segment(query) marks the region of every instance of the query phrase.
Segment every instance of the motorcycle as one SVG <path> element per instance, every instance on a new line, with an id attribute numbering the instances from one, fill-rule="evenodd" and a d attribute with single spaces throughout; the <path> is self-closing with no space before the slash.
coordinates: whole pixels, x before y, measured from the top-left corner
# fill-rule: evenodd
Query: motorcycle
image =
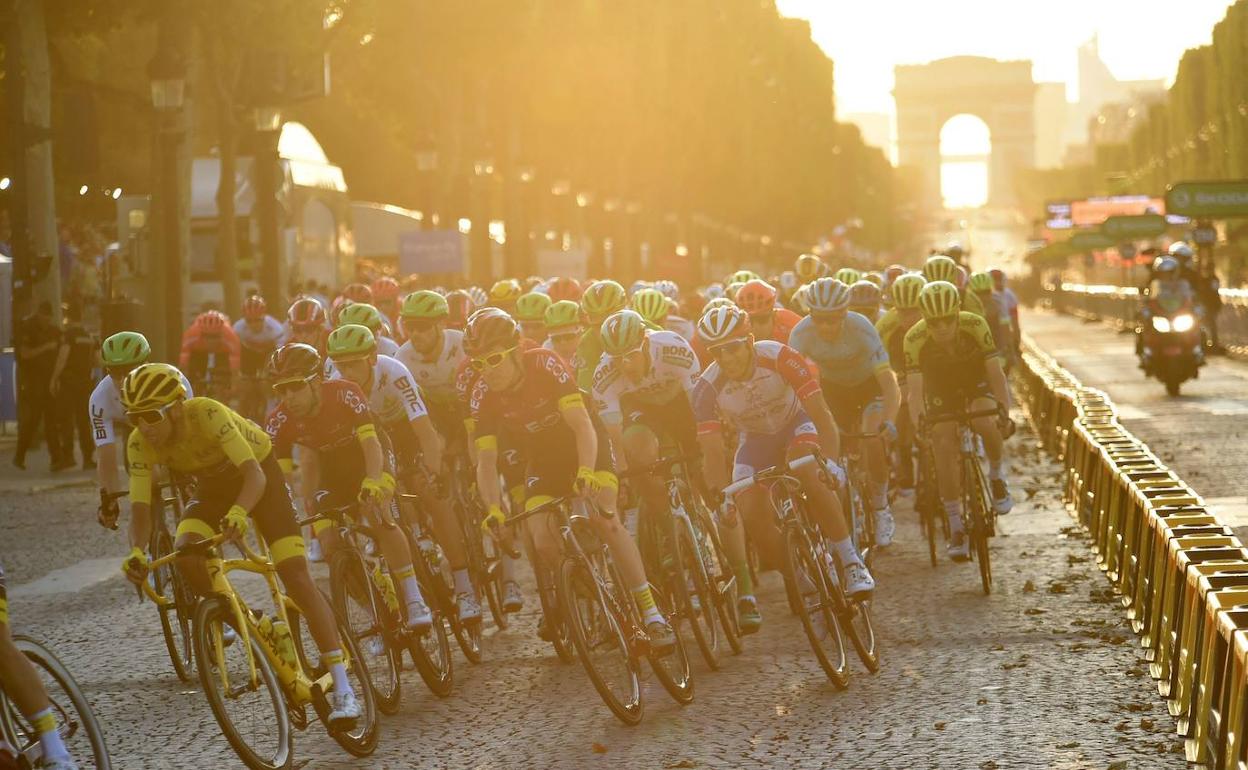
<path id="1" fill-rule="evenodd" d="M 1141 327 L 1137 328 L 1140 344 L 1137 351 L 1140 357 L 1140 366 L 1146 376 L 1155 377 L 1164 384 L 1168 395 L 1178 396 L 1182 382 L 1199 377 L 1199 370 L 1205 363 L 1202 325 L 1194 308 L 1187 304 L 1166 303 L 1151 298 L 1146 304 Z"/>

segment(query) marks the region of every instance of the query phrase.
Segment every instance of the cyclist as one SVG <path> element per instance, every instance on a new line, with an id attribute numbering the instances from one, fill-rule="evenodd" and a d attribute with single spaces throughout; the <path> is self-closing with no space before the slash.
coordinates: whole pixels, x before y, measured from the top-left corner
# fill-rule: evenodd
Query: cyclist
<path id="1" fill-rule="evenodd" d="M 1007 514 L 1012 506 L 1004 469 L 1004 440 L 1014 427 L 1008 415 L 1008 390 L 999 355 L 986 321 L 980 316 L 960 310 L 960 299 L 956 286 L 944 281 L 933 281 L 919 293 L 919 304 L 923 318 L 907 332 L 903 343 L 912 424 L 922 426 L 926 418 L 996 408 L 997 418 L 981 417 L 972 422 L 973 429 L 981 436 L 990 467 L 989 476 L 994 508 L 999 515 Z M 969 559 L 969 543 L 963 528 L 958 434 L 954 422 L 944 422 L 931 426 L 938 487 L 950 528 L 949 556 L 957 561 Z"/>
<path id="2" fill-rule="evenodd" d="M 612 468 L 610 448 L 591 418 L 571 373 L 556 355 L 539 347 L 520 353 L 518 324 L 504 313 L 473 316 L 465 340 L 472 367 L 480 373 L 469 398 L 475 422 L 478 453 L 478 487 L 489 512 L 482 526 L 503 524 L 505 520 L 499 483 L 498 438 L 500 431 L 509 427 L 520 433 L 527 467 L 525 510 L 531 510 L 571 491 L 593 501 L 591 520 L 602 541 L 607 545 L 640 610 L 651 645 L 658 649 L 670 649 L 675 643 L 674 631 L 655 605 L 637 546 L 616 515 L 618 482 Z M 555 566 L 558 552 L 553 529 L 535 520 L 529 528 L 539 559 L 548 566 Z"/>
<path id="3" fill-rule="evenodd" d="M 325 339 L 329 332 L 327 315 L 323 306 L 317 300 L 310 297 L 302 297 L 295 300 L 288 309 L 286 342 L 296 342 L 310 345 L 323 355 L 325 348 Z"/>
<path id="4" fill-rule="evenodd" d="M 880 439 L 864 442 L 871 483 L 869 499 L 875 521 L 876 545 L 889 546 L 895 533 L 895 524 L 888 499 L 889 465 L 885 442 L 897 439 L 895 423 L 900 406 L 900 392 L 880 336 L 870 320 L 849 310 L 851 289 L 835 278 L 821 278 L 813 283 L 808 293 L 810 315 L 795 328 L 791 338 L 792 347 L 813 362 L 820 376 L 823 396 L 840 429 L 850 433 L 881 433 Z"/>
<path id="5" fill-rule="evenodd" d="M 226 396 L 235 390 L 241 367 L 241 347 L 239 339 L 225 315 L 219 311 L 212 310 L 199 314 L 183 334 L 179 359 L 179 367 L 188 373 L 189 379 L 197 385 L 196 389 L 210 395 Z"/>
<path id="6" fill-rule="evenodd" d="M 543 347 L 556 352 L 566 364 L 573 360 L 579 342 L 583 334 L 580 307 L 577 303 L 569 300 L 559 300 L 546 309 L 544 319 L 547 337 Z"/>
<path id="7" fill-rule="evenodd" d="M 978 298 L 987 311 L 985 318 L 1002 357 L 1003 365 L 1008 374 L 1012 358 L 1012 353 L 1009 347 L 1014 339 L 1009 327 L 1008 315 L 1004 310 L 1001 300 L 995 292 L 991 276 L 986 272 L 977 272 L 970 275 L 967 286 L 969 291 Z"/>
<path id="8" fill-rule="evenodd" d="M 154 465 L 165 465 L 171 472 L 189 475 L 195 480 L 195 497 L 188 504 L 176 529 L 176 547 L 215 536 L 217 528 L 234 538 L 243 538 L 253 519 L 265 541 L 287 594 L 303 612 L 324 664 L 333 675 L 332 709 L 327 721 L 332 729 L 350 729 L 362 714 L 347 677 L 343 653 L 332 611 L 308 571 L 303 538 L 299 535 L 289 490 L 267 433 L 222 404 L 209 398 L 187 398 L 180 371 L 167 364 L 147 363 L 133 370 L 123 381 L 121 397 L 129 421 L 135 426 L 127 444 L 130 472 L 129 493 L 132 511 L 129 530 L 131 551 L 122 568 L 132 582 L 146 580 L 148 557 L 143 550 L 150 539 L 152 475 Z M 198 595 L 211 593 L 211 583 L 203 557 L 189 556 L 178 559 L 178 568 Z"/>
<path id="9" fill-rule="evenodd" d="M 722 489 L 729 484 L 727 454 L 720 421 L 727 421 L 740 432 L 731 481 L 751 477 L 755 472 L 810 453 L 818 445 L 828 458 L 838 457 L 839 439 L 837 428 L 820 394 L 815 372 L 796 350 L 776 341 L 755 341 L 749 331 L 748 315 L 737 307 L 718 307 L 704 314 L 698 325 L 698 335 L 707 345 L 712 361 L 700 376 L 693 393 L 693 405 L 703 457 L 705 484 L 708 489 Z M 833 544 L 846 576 L 848 593 L 861 596 L 874 590 L 874 581 L 854 547 L 837 494 L 820 480 L 817 470 L 811 466 L 798 471 L 814 515 Z M 752 540 L 767 564 L 780 564 L 781 535 L 765 507 L 760 488 L 743 492 L 738 501 Z M 739 613 L 744 627 L 757 627 L 761 621 L 741 537 L 730 520 L 724 530 L 724 548 L 740 583 Z M 831 471 L 840 473 L 830 459 Z"/>
<path id="10" fill-rule="evenodd" d="M 446 328 L 462 332 L 468 318 L 477 307 L 472 297 L 468 291 L 460 289 L 448 292 L 445 296 L 448 307 L 448 313 L 445 323 Z M 403 323 L 400 318 L 400 326 Z"/>
<path id="11" fill-rule="evenodd" d="M 508 278 L 497 281 L 491 288 L 488 296 L 488 304 L 510 313 L 514 312 L 516 303 L 524 291 L 519 281 L 513 278 Z M 487 303 L 477 303 L 482 307 Z"/>
<path id="12" fill-rule="evenodd" d="M 603 349 L 600 331 L 601 325 L 607 316 L 626 307 L 628 303 L 628 298 L 621 284 L 611 280 L 603 280 L 592 283 L 582 295 L 581 308 L 588 323 L 577 348 L 574 360 L 569 362 L 575 369 L 577 386 L 580 390 L 588 392 L 592 389 L 592 378 Z"/>
<path id="13" fill-rule="evenodd" d="M 546 310 L 553 302 L 548 295 L 536 292 L 529 292 L 519 297 L 515 304 L 515 318 L 519 323 L 523 337 L 538 345 L 542 344 L 546 338 L 545 315 Z"/>
<path id="14" fill-rule="evenodd" d="M 861 271 L 851 267 L 842 267 L 834 273 L 833 277 L 845 284 L 847 286 L 852 286 L 863 278 Z"/>
<path id="15" fill-rule="evenodd" d="M 370 288 L 373 296 L 373 304 L 380 312 L 385 320 L 387 327 L 400 333 L 401 331 L 398 325 L 400 286 L 395 278 L 388 276 L 383 276 L 373 281 Z"/>
<path id="16" fill-rule="evenodd" d="M 776 306 L 777 290 L 762 279 L 752 279 L 744 284 L 737 293 L 735 303 L 749 315 L 752 331 L 757 339 L 774 341 L 788 344 L 791 333 L 802 318 L 789 309 Z"/>
<path id="17" fill-rule="evenodd" d="M 400 348 L 397 342 L 387 335 L 390 331 L 389 325 L 379 309 L 368 303 L 353 303 L 343 309 L 339 315 L 336 327 L 340 328 L 348 324 L 356 324 L 365 326 L 372 332 L 375 338 L 379 354 L 394 358 Z"/>
<path id="18" fill-rule="evenodd" d="M 1012 336 L 1012 348 L 1016 356 L 1021 347 L 1021 331 L 1019 313 L 1019 303 L 1016 295 L 1007 284 L 1007 278 L 1005 272 L 998 268 L 990 268 L 988 272 L 993 279 L 994 289 L 1002 299 L 1003 312 L 1008 317 Z"/>
<path id="19" fill-rule="evenodd" d="M 928 282 L 944 281 L 953 284 L 959 291 L 962 309 L 986 319 L 986 311 L 979 298 L 962 287 L 964 272 L 953 258 L 943 255 L 935 255 L 927 259 L 922 270 L 924 276 Z M 950 245 L 950 250 L 954 250 L 961 255 L 961 247 L 955 243 Z"/>
<path id="20" fill-rule="evenodd" d="M 553 302 L 567 301 L 579 302 L 582 294 L 582 287 L 576 279 L 568 277 L 553 278 L 547 286 L 546 293 Z"/>
<path id="21" fill-rule="evenodd" d="M 900 497 L 910 497 L 913 493 L 915 484 L 913 456 L 914 436 L 914 426 L 910 419 L 908 407 L 908 392 L 905 380 L 904 351 L 904 336 L 921 317 L 918 302 L 919 294 L 927 282 L 920 273 L 903 274 L 894 279 L 890 287 L 891 307 L 875 325 L 885 349 L 892 369 L 897 378 L 903 406 L 899 411 L 897 426 L 899 434 L 896 449 L 899 464 L 897 477 Z"/>
<path id="22" fill-rule="evenodd" d="M 850 285 L 849 304 L 849 310 L 866 318 L 873 324 L 877 323 L 882 315 L 881 305 L 882 299 L 882 293 L 879 285 L 875 282 L 864 279 Z"/>
<path id="23" fill-rule="evenodd" d="M 148 361 L 151 352 L 149 343 L 143 335 L 137 332 L 122 331 L 106 338 L 101 347 L 101 355 L 106 375 L 97 385 L 91 395 L 88 408 L 97 455 L 96 468 L 101 500 L 98 515 L 99 524 L 108 528 L 115 528 L 120 511 L 118 501 L 107 497 L 123 490 L 118 471 L 118 436 L 123 446 L 130 433 L 119 389 L 125 378 L 132 370 Z M 192 387 L 184 375 L 181 380 L 188 399 L 192 397 Z"/>
<path id="24" fill-rule="evenodd" d="M 46 770 L 78 770 L 78 766 L 71 757 L 60 733 L 54 707 L 35 667 L 15 645 L 11 637 L 3 566 L 0 564 L 0 687 L 35 731 L 40 744 L 41 758 L 37 766 Z M 6 743 L 0 738 L 0 760 L 5 760 Z"/>
<path id="25" fill-rule="evenodd" d="M 267 313 L 267 305 L 264 299 L 258 295 L 250 295 L 242 304 L 243 317 L 236 322 L 233 328 L 240 341 L 240 364 L 243 391 L 240 395 L 240 411 L 253 413 L 245 416 L 260 418 L 267 412 L 266 408 L 269 392 L 264 376 L 269 355 L 284 342 L 285 330 L 281 323 Z"/>
<path id="26" fill-rule="evenodd" d="M 819 256 L 812 254 L 802 254 L 796 259 L 794 270 L 799 280 L 799 285 L 809 283 L 829 273 L 829 268 Z"/>

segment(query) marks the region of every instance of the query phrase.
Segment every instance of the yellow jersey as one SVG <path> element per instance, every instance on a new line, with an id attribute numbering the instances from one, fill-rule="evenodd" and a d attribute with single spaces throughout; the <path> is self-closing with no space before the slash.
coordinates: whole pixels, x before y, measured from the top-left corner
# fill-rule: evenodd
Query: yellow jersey
<path id="1" fill-rule="evenodd" d="M 964 310 L 959 313 L 956 334 L 950 344 L 941 344 L 933 342 L 926 320 L 919 320 L 906 334 L 904 340 L 904 352 L 905 368 L 906 372 L 920 372 L 927 377 L 953 378 L 983 371 L 983 363 L 997 356 L 997 349 L 989 326 L 983 317 Z"/>
<path id="2" fill-rule="evenodd" d="M 130 475 L 129 494 L 132 502 L 150 503 L 152 467 L 162 465 L 175 472 L 193 475 L 214 475 L 231 466 L 238 467 L 250 460 L 263 461 L 271 451 L 271 443 L 266 432 L 225 405 L 210 398 L 198 397 L 183 402 L 181 419 L 175 426 L 175 434 L 166 447 L 155 448 L 137 429 L 132 431 L 127 443 L 127 454 Z"/>

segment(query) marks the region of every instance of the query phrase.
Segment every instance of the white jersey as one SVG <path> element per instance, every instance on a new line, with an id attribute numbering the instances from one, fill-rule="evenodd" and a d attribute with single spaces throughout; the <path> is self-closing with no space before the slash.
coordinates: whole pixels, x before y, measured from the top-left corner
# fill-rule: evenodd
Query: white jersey
<path id="1" fill-rule="evenodd" d="M 95 446 L 99 447 L 115 443 L 117 438 L 116 424 L 128 422 L 121 402 L 119 390 L 111 376 L 105 376 L 96 386 L 89 399 L 89 413 Z M 188 399 L 194 396 L 189 380 L 182 374 L 182 381 Z"/>
<path id="2" fill-rule="evenodd" d="M 443 342 L 441 351 L 435 359 L 428 360 L 414 349 L 410 341 L 403 344 L 399 349 L 396 357 L 411 373 L 427 397 L 436 404 L 451 404 L 457 400 L 456 383 L 456 373 L 465 356 L 463 348 L 463 332 L 446 328 L 443 332 Z"/>
<path id="3" fill-rule="evenodd" d="M 676 333 L 687 341 L 692 341 L 695 333 L 695 325 L 693 321 L 677 316 L 668 315 L 664 321 L 664 325 L 665 329 Z"/>
<path id="4" fill-rule="evenodd" d="M 623 418 L 620 402 L 625 397 L 653 405 L 666 404 L 683 392 L 687 398 L 692 394 L 701 369 L 696 355 L 689 343 L 673 331 L 654 331 L 647 335 L 649 360 L 646 372 L 640 379 L 634 380 L 626 376 L 620 366 L 620 358 L 603 354 L 593 376 L 592 385 L 595 404 L 604 422 L 620 425 Z"/>
<path id="5" fill-rule="evenodd" d="M 397 359 L 384 355 L 378 355 L 373 374 L 372 385 L 367 394 L 371 410 L 383 424 L 391 424 L 402 421 L 410 422 L 427 415 L 426 405 L 409 371 Z M 328 362 L 327 379 L 342 379 L 342 375 L 332 363 Z"/>
<path id="6" fill-rule="evenodd" d="M 396 341 L 391 338 L 382 336 L 378 336 L 376 340 L 378 353 L 387 357 L 396 358 L 400 347 Z"/>
<path id="7" fill-rule="evenodd" d="M 245 319 L 240 319 L 234 323 L 233 328 L 243 347 L 258 351 L 267 352 L 275 349 L 285 342 L 287 335 L 287 331 L 284 325 L 271 316 L 265 315 L 261 329 L 253 331 Z"/>

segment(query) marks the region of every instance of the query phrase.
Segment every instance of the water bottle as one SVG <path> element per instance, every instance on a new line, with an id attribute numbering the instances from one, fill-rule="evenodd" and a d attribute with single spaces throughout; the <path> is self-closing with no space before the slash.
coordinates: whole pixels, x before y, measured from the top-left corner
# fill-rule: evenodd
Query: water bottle
<path id="1" fill-rule="evenodd" d="M 372 575 L 374 583 L 378 590 L 381 594 L 388 608 L 395 613 L 399 613 L 400 609 L 394 584 L 392 578 L 389 574 L 382 571 L 380 564 L 374 566 Z"/>
<path id="2" fill-rule="evenodd" d="M 623 515 L 623 523 L 626 530 L 633 539 L 636 540 L 638 528 L 639 509 L 638 505 L 624 509 Z"/>
<path id="3" fill-rule="evenodd" d="M 279 659 L 293 670 L 297 670 L 299 667 L 294 645 L 293 637 L 290 628 L 287 623 L 279 618 L 271 623 L 271 633 L 274 639 Z"/>

